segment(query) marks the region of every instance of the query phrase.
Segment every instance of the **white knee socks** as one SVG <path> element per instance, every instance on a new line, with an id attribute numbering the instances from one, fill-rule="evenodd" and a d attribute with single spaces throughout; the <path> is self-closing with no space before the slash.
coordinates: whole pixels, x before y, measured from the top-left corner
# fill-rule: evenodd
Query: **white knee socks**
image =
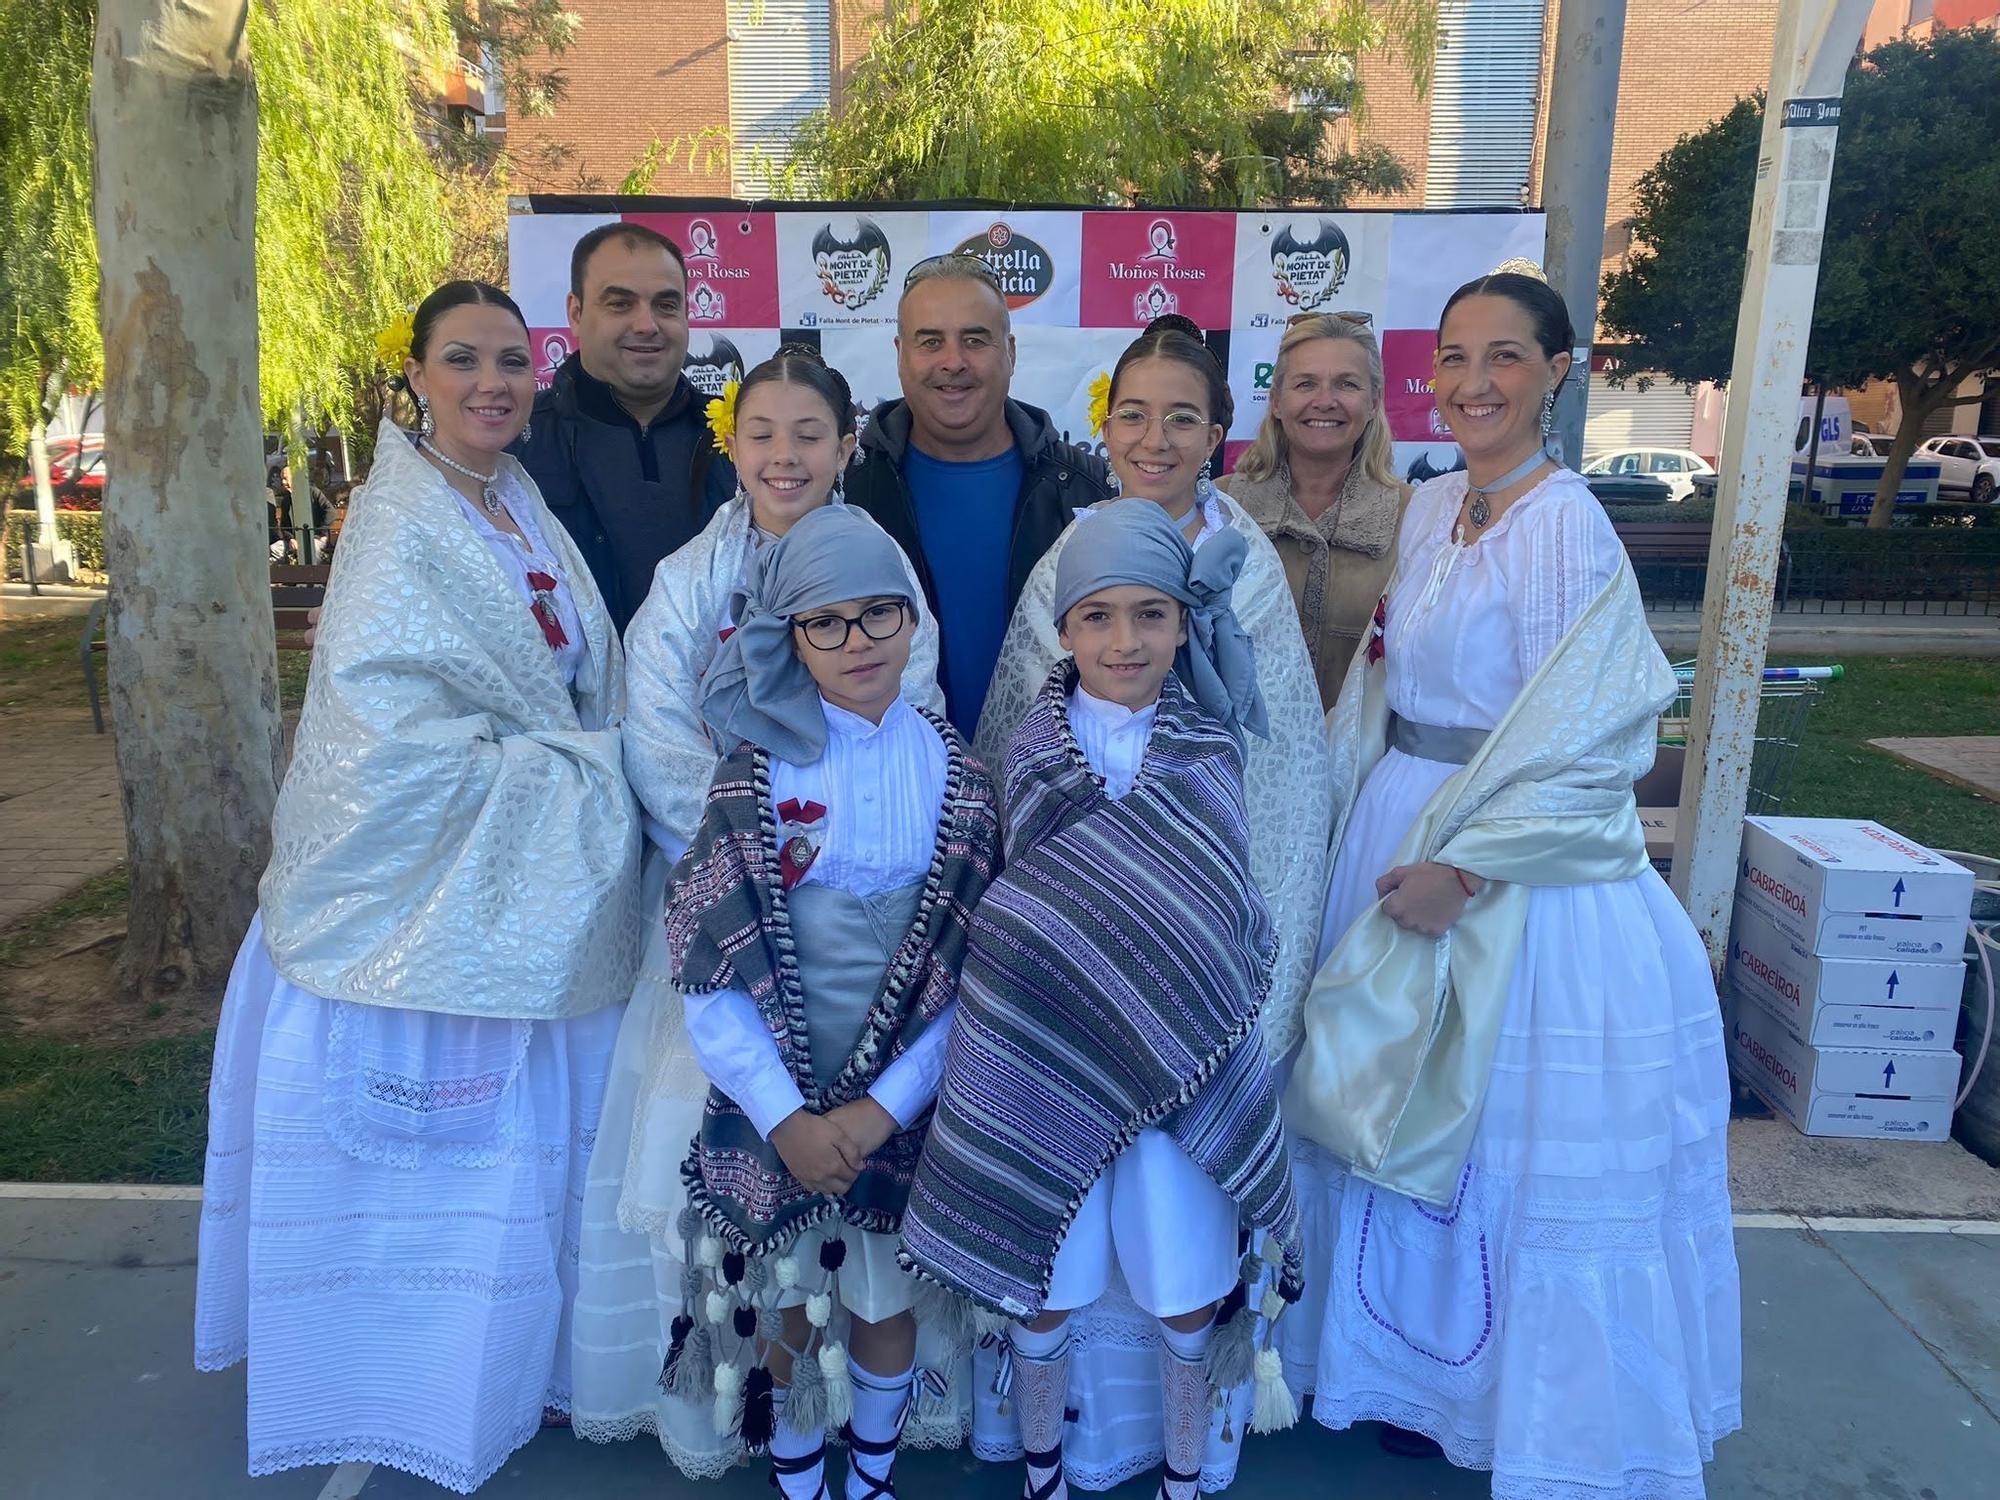
<path id="1" fill-rule="evenodd" d="M 783 1419 L 790 1388 L 778 1386 L 773 1393 L 774 1432 L 770 1446 L 774 1482 L 783 1500 L 824 1500 L 824 1431 L 797 1433 L 787 1427 Z"/>
<path id="2" fill-rule="evenodd" d="M 1164 1476 L 1160 1493 L 1165 1500 L 1196 1500 L 1210 1423 L 1211 1395 L 1203 1357 L 1213 1330 L 1213 1322 L 1193 1332 L 1180 1332 L 1162 1323 L 1160 1360 L 1164 1423 Z"/>
<path id="3" fill-rule="evenodd" d="M 850 1359 L 849 1368 L 853 1389 L 853 1414 L 848 1427 L 849 1457 L 845 1491 L 846 1500 L 895 1500 L 891 1476 L 899 1438 L 911 1397 L 914 1366 L 896 1375 L 883 1376 L 868 1371 Z"/>
<path id="4" fill-rule="evenodd" d="M 1066 1416 L 1070 1354 L 1069 1324 L 1067 1318 L 1058 1327 L 1039 1333 L 1017 1325 L 1009 1331 L 1013 1354 L 1012 1402 L 1018 1417 L 1028 1467 L 1022 1500 L 1069 1500 L 1063 1473 L 1061 1447 Z"/>

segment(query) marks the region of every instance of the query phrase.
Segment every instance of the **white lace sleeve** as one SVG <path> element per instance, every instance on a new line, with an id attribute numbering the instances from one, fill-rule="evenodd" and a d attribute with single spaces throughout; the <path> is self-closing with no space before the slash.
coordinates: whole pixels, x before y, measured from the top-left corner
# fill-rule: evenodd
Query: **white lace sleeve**
<path id="1" fill-rule="evenodd" d="M 1246 761 L 1245 792 L 1251 827 L 1253 871 L 1272 918 L 1280 946 L 1261 1023 L 1270 1056 L 1280 1059 L 1296 1039 L 1300 1006 L 1310 975 L 1322 916 L 1331 816 L 1329 752 L 1317 683 L 1280 558 L 1260 529 L 1231 501 L 1232 522 L 1246 537 L 1250 549 L 1235 589 L 1236 612 L 1255 643 L 1259 680 L 1271 732 L 1268 741 L 1250 737 Z"/>
<path id="2" fill-rule="evenodd" d="M 1602 508 L 1580 478 L 1565 474 L 1554 479 L 1535 505 L 1523 512 L 1505 550 L 1509 599 L 1516 630 L 1522 681 L 1529 680 L 1584 611 L 1626 564 L 1624 549 Z"/>
<path id="3" fill-rule="evenodd" d="M 1074 520 L 1031 570 L 1009 624 L 974 739 L 974 754 L 998 775 L 1010 740 L 1028 714 L 1062 653 L 1052 616 L 1057 559 L 1076 524 Z"/>

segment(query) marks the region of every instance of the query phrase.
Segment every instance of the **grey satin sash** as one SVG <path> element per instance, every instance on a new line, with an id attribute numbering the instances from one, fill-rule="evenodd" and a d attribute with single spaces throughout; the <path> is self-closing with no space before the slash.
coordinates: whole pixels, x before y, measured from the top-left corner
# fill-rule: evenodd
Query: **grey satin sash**
<path id="1" fill-rule="evenodd" d="M 922 880 L 867 898 L 814 881 L 798 885 L 786 894 L 791 930 L 806 1007 L 808 1046 L 815 1078 L 822 1089 L 828 1088 L 844 1067 L 870 1008 L 879 996 L 888 965 L 915 919 L 925 885 Z"/>
<path id="2" fill-rule="evenodd" d="M 1388 742 L 1391 747 L 1411 756 L 1441 763 L 1465 766 L 1473 759 L 1490 734 L 1487 730 L 1429 725 L 1405 719 L 1392 713 L 1388 724 Z"/>

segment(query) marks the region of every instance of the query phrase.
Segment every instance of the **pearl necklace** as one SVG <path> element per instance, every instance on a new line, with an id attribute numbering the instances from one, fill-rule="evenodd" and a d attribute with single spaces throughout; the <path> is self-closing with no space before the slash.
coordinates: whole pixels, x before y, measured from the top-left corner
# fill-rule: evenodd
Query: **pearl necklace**
<path id="1" fill-rule="evenodd" d="M 481 485 L 480 503 L 490 516 L 498 520 L 504 510 L 496 485 L 499 475 L 497 470 L 492 474 L 481 474 L 473 468 L 458 462 L 443 453 L 426 439 L 420 438 L 419 445 L 427 455 L 450 470 L 472 479 Z"/>

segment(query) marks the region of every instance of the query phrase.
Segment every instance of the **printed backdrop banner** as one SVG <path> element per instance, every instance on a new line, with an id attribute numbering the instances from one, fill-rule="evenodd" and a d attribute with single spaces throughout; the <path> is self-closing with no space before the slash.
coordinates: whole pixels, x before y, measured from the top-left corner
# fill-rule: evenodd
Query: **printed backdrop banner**
<path id="1" fill-rule="evenodd" d="M 1089 384 L 1152 318 L 1176 311 L 1200 325 L 1228 374 L 1237 409 L 1223 450 L 1226 468 L 1252 439 L 1268 408 L 1276 351 L 1289 319 L 1308 312 L 1365 316 L 1383 345 L 1388 413 L 1400 468 L 1421 477 L 1453 465 L 1453 445 L 1436 411 L 1429 381 L 1437 315 L 1452 289 L 1513 259 L 1542 260 L 1546 227 L 1540 213 L 1246 212 L 804 204 L 754 207 L 728 201 L 539 196 L 515 201 L 510 224 L 510 283 L 529 323 L 541 383 L 574 348 L 566 307 L 571 249 L 589 229 L 622 219 L 659 229 L 684 249 L 689 266 L 689 378 L 710 395 L 789 341 L 813 342 L 848 380 L 862 413 L 898 394 L 894 332 L 903 279 L 921 259 L 947 253 L 978 254 L 995 270 L 1007 297 L 1017 341 L 1014 395 L 1051 412 L 1068 438 L 1101 451 L 1096 435 L 1085 432 Z"/>

